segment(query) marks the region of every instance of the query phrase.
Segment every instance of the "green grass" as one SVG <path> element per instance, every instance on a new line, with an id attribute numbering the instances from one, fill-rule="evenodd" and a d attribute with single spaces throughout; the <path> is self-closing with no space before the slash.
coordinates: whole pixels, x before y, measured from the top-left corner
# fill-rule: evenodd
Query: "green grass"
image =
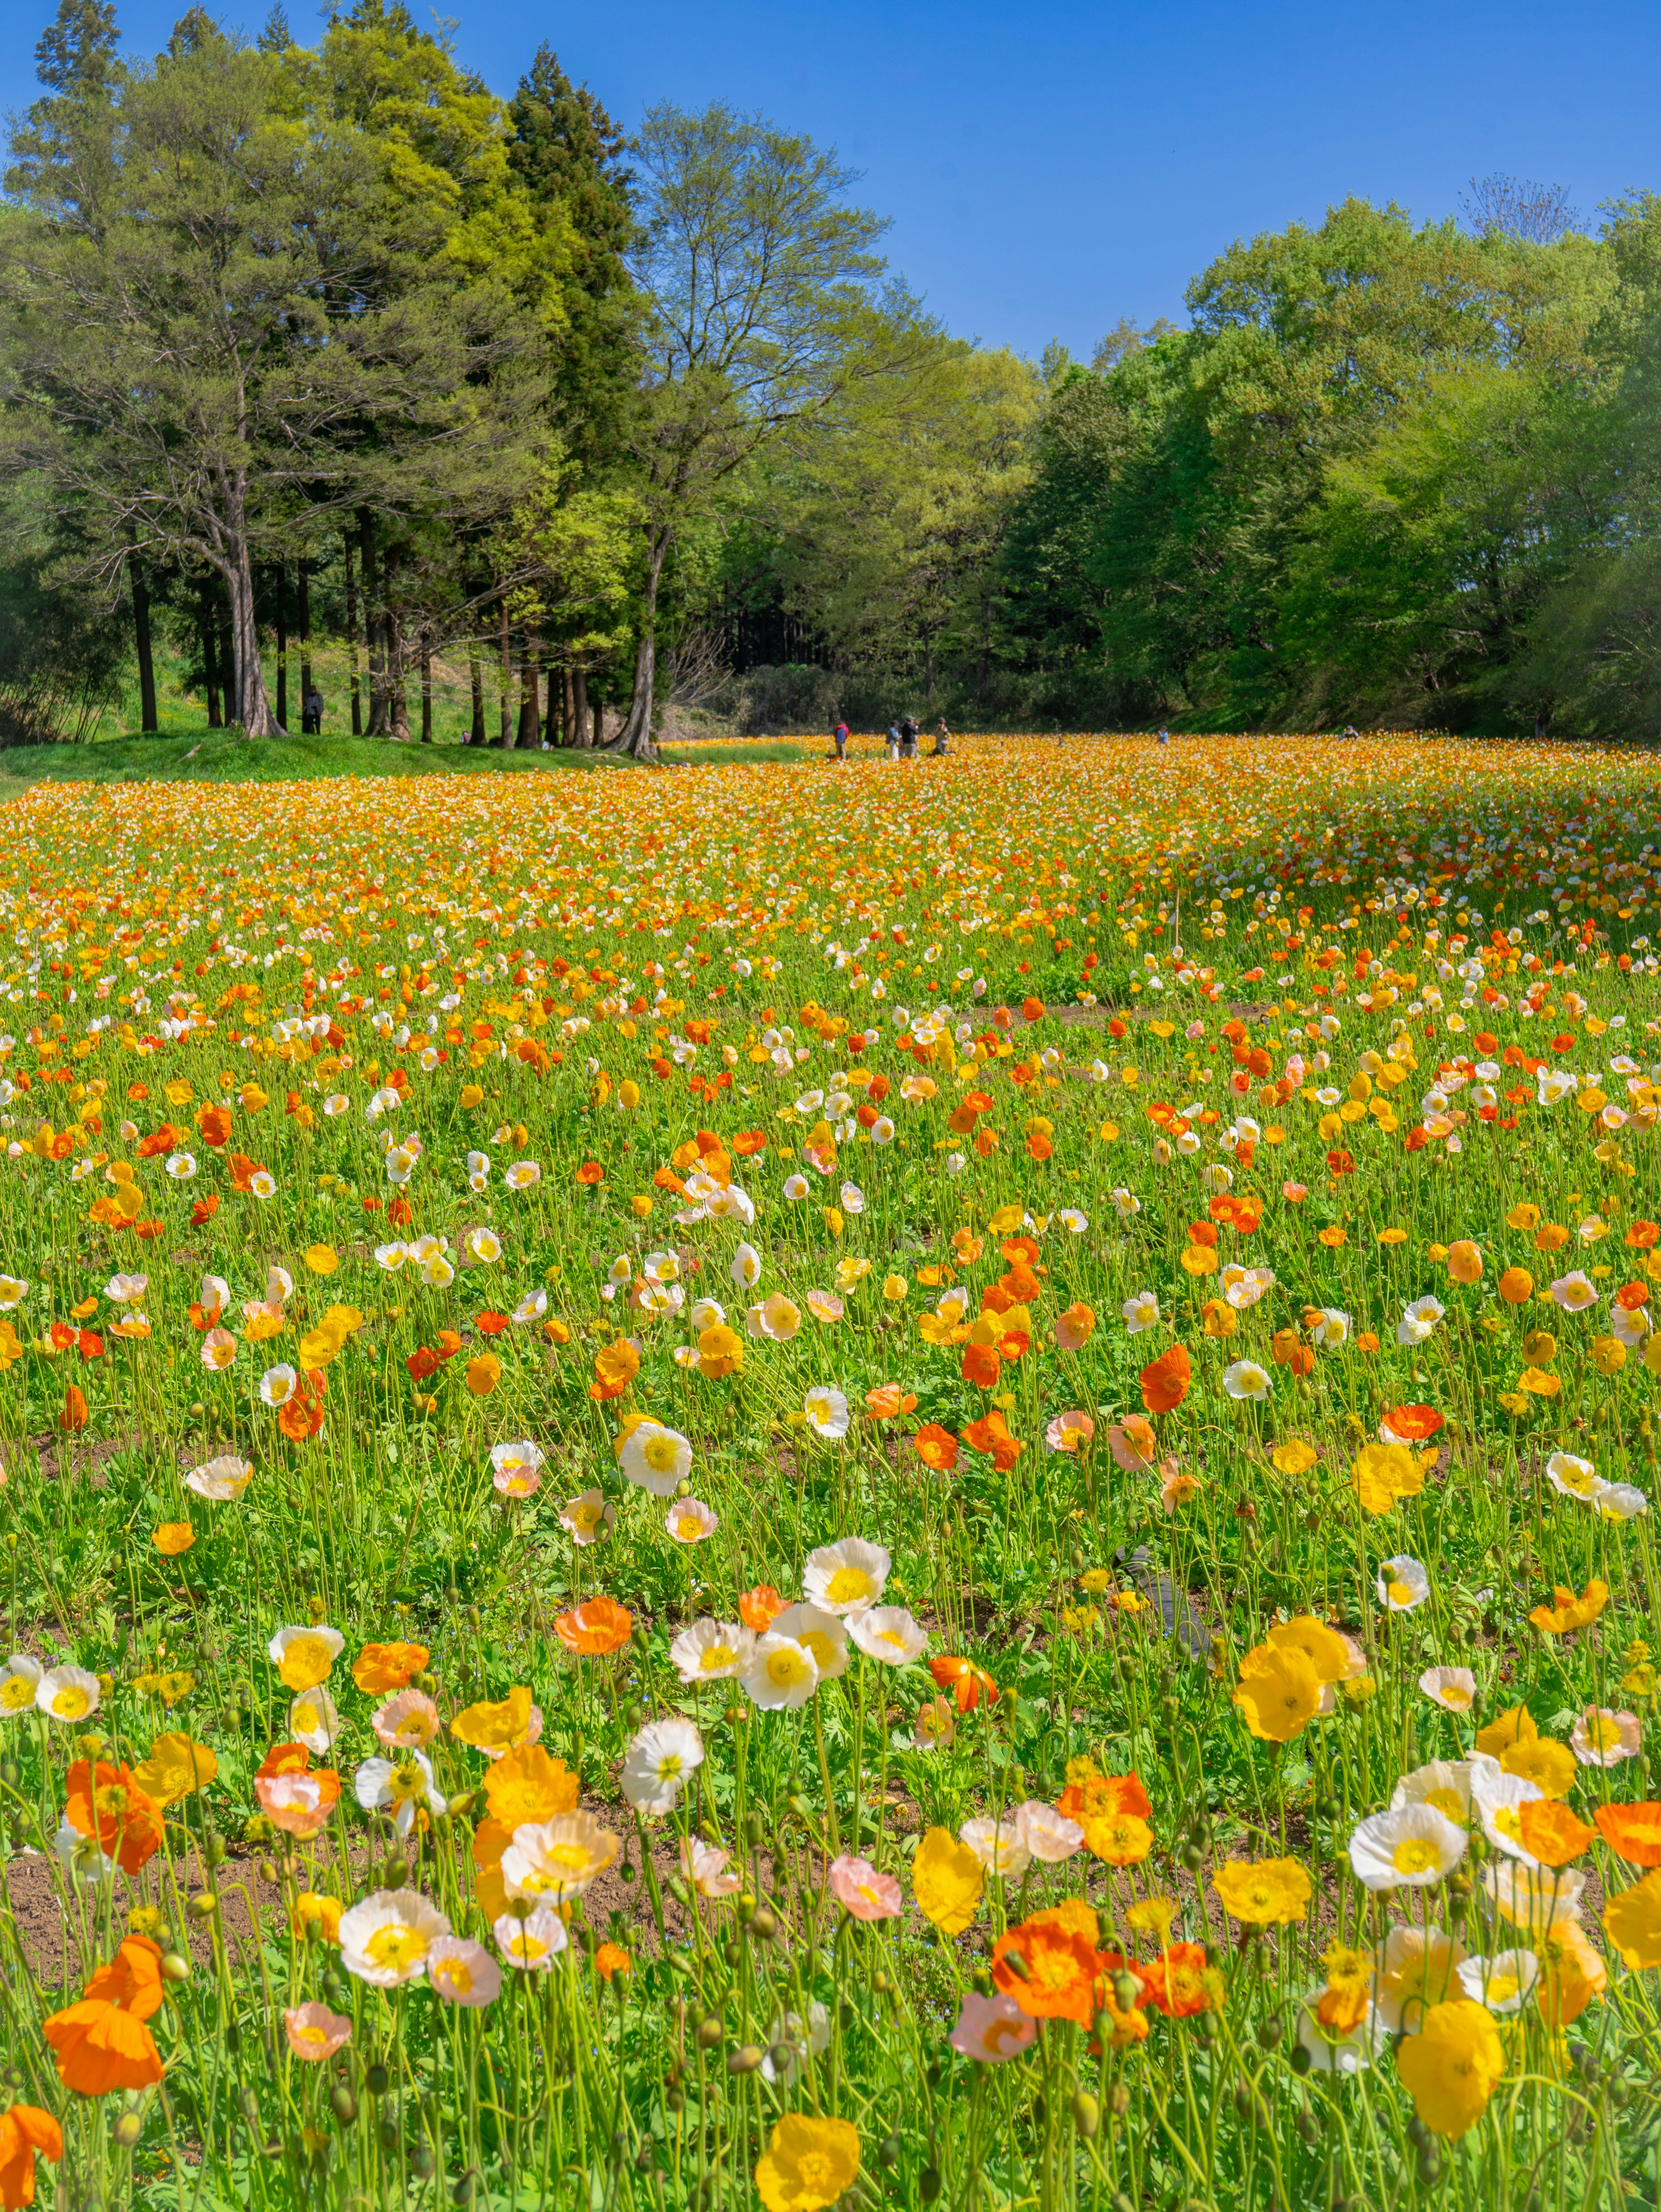
<path id="1" fill-rule="evenodd" d="M 248 739 L 229 731 L 188 732 L 119 737 L 86 744 L 10 748 L 0 753 L 0 795 L 11 796 L 42 782 L 114 783 L 161 781 L 271 783 L 349 776 L 394 776 L 609 769 L 630 765 L 606 751 L 510 750 L 447 742 L 401 744 L 384 739 L 330 736 Z M 705 750 L 697 744 L 666 750 L 661 757 L 669 765 L 789 763 L 811 757 L 805 746 L 774 743 Z"/>

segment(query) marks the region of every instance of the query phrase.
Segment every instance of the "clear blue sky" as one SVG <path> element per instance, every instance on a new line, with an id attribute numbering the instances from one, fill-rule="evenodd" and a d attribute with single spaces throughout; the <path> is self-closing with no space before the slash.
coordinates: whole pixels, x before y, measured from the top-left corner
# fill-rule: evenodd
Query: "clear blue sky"
<path id="1" fill-rule="evenodd" d="M 1399 202 L 1421 218 L 1451 212 L 1469 178 L 1497 170 L 1566 185 L 1585 215 L 1631 185 L 1661 186 L 1661 7 L 1653 0 L 1339 0 L 1335 3 L 1165 0 L 1072 5 L 1062 0 L 816 0 L 812 6 L 740 0 L 617 0 L 562 12 L 516 0 L 446 0 L 461 60 L 507 94 L 543 37 L 628 126 L 659 99 L 697 106 L 721 97 L 830 143 L 866 174 L 861 197 L 893 218 L 888 253 L 952 331 L 1035 355 L 1055 336 L 1082 356 L 1121 316 L 1182 319 L 1185 282 L 1234 238 L 1319 217 L 1349 191 Z M 15 110 L 33 95 L 30 49 L 52 0 L 13 0 L 13 31 L 0 58 L 0 107 Z M 131 51 L 154 52 L 183 5 L 117 0 Z M 221 18 L 257 32 L 268 0 L 232 0 Z M 303 0 L 289 0 L 294 35 L 305 41 L 315 22 Z"/>

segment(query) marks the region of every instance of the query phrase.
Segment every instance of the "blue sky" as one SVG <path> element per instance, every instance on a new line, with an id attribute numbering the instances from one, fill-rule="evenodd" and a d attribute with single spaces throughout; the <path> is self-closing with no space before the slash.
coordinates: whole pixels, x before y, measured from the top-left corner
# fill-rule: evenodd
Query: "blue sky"
<path id="1" fill-rule="evenodd" d="M 1311 221 L 1348 191 L 1399 202 L 1421 217 L 1452 212 L 1469 178 L 1498 170 L 1564 185 L 1584 213 L 1632 185 L 1661 186 L 1657 93 L 1661 82 L 1661 6 L 1624 0 L 1351 0 L 1077 5 L 1061 0 L 818 0 L 811 6 L 730 0 L 629 0 L 563 13 L 517 0 L 448 0 L 460 58 L 506 94 L 543 37 L 628 126 L 663 98 L 697 106 L 720 97 L 833 144 L 865 174 L 861 198 L 892 218 L 889 256 L 953 331 L 1035 355 L 1054 337 L 1083 356 L 1120 317 L 1182 319 L 1185 282 L 1235 237 Z M 31 16 L 46 20 L 46 0 L 15 0 L 14 33 L 0 55 L 0 107 L 15 110 L 33 96 Z M 130 49 L 145 54 L 161 45 L 183 1 L 117 0 Z M 267 0 L 249 0 L 222 17 L 257 31 Z M 303 0 L 290 0 L 293 33 L 303 41 L 315 21 Z"/>

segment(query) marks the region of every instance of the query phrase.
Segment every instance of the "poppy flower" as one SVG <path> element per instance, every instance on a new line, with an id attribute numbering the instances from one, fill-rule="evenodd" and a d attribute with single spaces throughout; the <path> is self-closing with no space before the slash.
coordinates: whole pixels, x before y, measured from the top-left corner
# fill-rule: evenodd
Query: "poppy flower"
<path id="1" fill-rule="evenodd" d="M 966 1658 L 941 1656 L 929 1660 L 930 1673 L 938 1688 L 952 1692 L 959 1714 L 977 1710 L 983 1694 L 989 1704 L 997 1702 L 1001 1692 L 989 1674 Z"/>
<path id="2" fill-rule="evenodd" d="M 1647 1868 L 1661 1868 L 1661 1802 L 1647 1802 L 1625 1804 L 1601 1804 L 1595 1808 L 1594 1820 L 1604 1839 L 1617 1855 L 1629 1863 Z"/>
<path id="3" fill-rule="evenodd" d="M 555 1619 L 555 1631 L 566 1648 L 577 1656 L 610 1656 L 626 1645 L 633 1631 L 633 1613 L 605 1595 L 597 1595 Z"/>
<path id="4" fill-rule="evenodd" d="M 912 1439 L 913 1449 L 927 1465 L 937 1472 L 949 1472 L 956 1466 L 958 1456 L 958 1439 L 938 1423 L 928 1423 L 916 1433 Z"/>
<path id="5" fill-rule="evenodd" d="M 604 1170 L 598 1162 L 589 1161 L 585 1163 L 577 1170 L 575 1178 L 578 1184 L 586 1187 L 597 1186 L 604 1178 Z"/>
<path id="6" fill-rule="evenodd" d="M 772 1585 L 758 1584 L 743 1593 L 738 1601 L 740 1619 L 745 1626 L 757 1633 L 764 1633 L 781 1613 L 786 1610 L 786 1602 Z"/>
<path id="7" fill-rule="evenodd" d="M 159 2008 L 163 2000 L 160 1947 L 149 1938 L 131 1935 L 123 1941 L 113 1960 L 94 1972 L 79 2002 L 48 2017 L 41 2027 L 46 2040 L 57 2053 L 59 2081 L 79 2095 L 100 2096 L 114 2091 L 151 2087 L 162 2079 L 163 2067 L 153 2038 L 145 2023 Z"/>
<path id="8" fill-rule="evenodd" d="M 70 1826 L 81 1835 L 97 1841 L 100 1849 L 130 1876 L 137 1874 L 161 1845 L 162 1828 L 161 1811 L 125 1765 L 79 1760 L 71 1765 L 67 1776 L 65 1815 Z"/>
<path id="9" fill-rule="evenodd" d="M 1141 1370 L 1139 1379 L 1145 1408 L 1152 1414 L 1174 1410 L 1185 1398 L 1191 1381 L 1191 1363 L 1186 1348 L 1177 1343 Z"/>
<path id="10" fill-rule="evenodd" d="M 390 1643 L 365 1644 L 353 1662 L 351 1671 L 355 1684 L 367 1694 L 379 1696 L 403 1689 L 427 1667 L 430 1655 L 428 1648 L 418 1644 L 400 1641 Z"/>
<path id="11" fill-rule="evenodd" d="M 54 2164 L 62 2160 L 64 2146 L 61 2127 L 50 2114 L 33 2106 L 19 2103 L 0 2114 L 0 2204 L 9 2212 L 33 2203 L 35 2189 L 34 2156 L 37 2153 Z"/>

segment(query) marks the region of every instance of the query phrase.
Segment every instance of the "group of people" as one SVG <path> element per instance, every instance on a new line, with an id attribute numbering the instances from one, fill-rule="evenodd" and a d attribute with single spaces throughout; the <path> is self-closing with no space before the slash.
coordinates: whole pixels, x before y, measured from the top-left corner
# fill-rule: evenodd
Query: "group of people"
<path id="1" fill-rule="evenodd" d="M 887 757 L 891 762 L 918 760 L 921 726 L 915 716 L 906 715 L 891 724 L 886 735 Z M 922 757 L 939 758 L 947 757 L 952 736 L 943 714 L 938 719 L 932 752 Z M 833 733 L 834 759 L 845 762 L 849 732 L 846 723 L 838 723 Z"/>

